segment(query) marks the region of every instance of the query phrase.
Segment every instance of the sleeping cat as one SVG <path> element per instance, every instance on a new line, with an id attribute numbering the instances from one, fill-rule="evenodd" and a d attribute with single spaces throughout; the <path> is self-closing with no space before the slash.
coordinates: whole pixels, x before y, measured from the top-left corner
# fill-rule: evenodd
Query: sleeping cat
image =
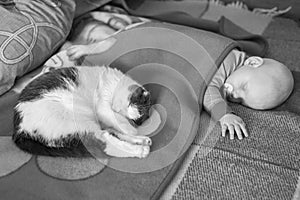
<path id="1" fill-rule="evenodd" d="M 15 143 L 19 148 L 32 154 L 54 156 L 89 156 L 91 154 L 83 142 L 86 138 L 92 138 L 97 141 L 101 141 L 102 150 L 108 155 L 118 157 L 137 157 L 142 158 L 148 156 L 151 143 L 151 138 L 144 136 L 136 136 L 137 132 L 136 125 L 140 125 L 145 119 L 149 117 L 150 101 L 150 93 L 134 80 L 120 71 L 109 67 L 101 66 L 90 67 L 82 66 L 80 67 L 70 67 L 51 70 L 37 77 L 24 88 L 14 109 L 14 122 L 15 130 L 13 134 L 13 139 Z"/>

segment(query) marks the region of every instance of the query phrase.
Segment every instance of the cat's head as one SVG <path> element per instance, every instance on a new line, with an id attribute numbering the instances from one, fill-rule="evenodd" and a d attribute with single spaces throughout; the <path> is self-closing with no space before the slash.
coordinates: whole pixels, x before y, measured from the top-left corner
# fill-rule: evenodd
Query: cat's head
<path id="1" fill-rule="evenodd" d="M 151 96 L 149 91 L 148 91 L 143 87 L 134 81 L 135 82 L 129 81 L 125 81 L 120 89 L 117 90 L 115 96 L 114 94 L 113 102 L 112 106 L 113 110 L 121 114 L 127 118 L 133 125 L 141 125 L 145 120 L 149 118 L 150 114 L 151 102 Z"/>
<path id="2" fill-rule="evenodd" d="M 145 120 L 149 118 L 150 114 L 151 100 L 151 96 L 149 91 L 148 91 L 143 87 L 137 85 L 133 85 L 128 89 L 132 91 L 132 92 L 129 99 L 129 105 L 128 112 L 133 118 L 132 117 L 133 122 L 137 125 L 141 125 Z"/>

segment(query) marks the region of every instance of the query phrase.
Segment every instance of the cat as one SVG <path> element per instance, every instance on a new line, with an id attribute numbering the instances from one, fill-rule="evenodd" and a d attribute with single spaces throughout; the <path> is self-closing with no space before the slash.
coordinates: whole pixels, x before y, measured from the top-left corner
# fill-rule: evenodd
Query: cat
<path id="1" fill-rule="evenodd" d="M 149 155 L 151 143 L 151 138 L 144 136 L 138 136 L 136 127 L 148 118 L 151 105 L 151 95 L 146 89 L 131 78 L 117 69 L 104 66 L 82 66 L 78 67 L 69 67 L 50 70 L 32 80 L 23 90 L 14 109 L 14 132 L 12 138 L 16 145 L 21 149 L 32 154 L 52 156 L 74 157 L 91 156 L 91 152 L 86 147 L 83 141 L 87 138 L 90 138 L 101 143 L 101 148 L 107 155 L 117 157 L 134 157 L 143 158 Z"/>

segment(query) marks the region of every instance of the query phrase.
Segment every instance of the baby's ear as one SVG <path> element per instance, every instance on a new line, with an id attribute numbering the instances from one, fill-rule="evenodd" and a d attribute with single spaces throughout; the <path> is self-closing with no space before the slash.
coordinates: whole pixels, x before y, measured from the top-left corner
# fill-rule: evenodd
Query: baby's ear
<path id="1" fill-rule="evenodd" d="M 251 67 L 256 68 L 260 67 L 263 63 L 264 62 L 262 58 L 257 56 L 252 56 L 248 58 L 247 58 L 244 63 L 245 66 L 247 66 Z"/>

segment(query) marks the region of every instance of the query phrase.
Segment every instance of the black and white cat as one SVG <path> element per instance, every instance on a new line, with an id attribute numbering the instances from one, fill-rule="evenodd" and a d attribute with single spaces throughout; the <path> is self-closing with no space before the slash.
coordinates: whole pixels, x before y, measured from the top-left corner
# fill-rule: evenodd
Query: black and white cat
<path id="1" fill-rule="evenodd" d="M 94 67 L 82 66 L 55 69 L 45 73 L 36 78 L 27 85 L 21 93 L 14 111 L 14 122 L 15 130 L 13 135 L 13 139 L 17 146 L 23 150 L 33 154 L 55 156 L 86 156 L 91 155 L 89 151 L 84 144 L 84 139 L 88 137 L 101 142 L 103 150 L 107 155 L 118 157 L 137 157 L 141 158 L 145 157 L 149 154 L 151 143 L 151 138 L 144 136 L 138 136 L 136 127 L 132 124 L 141 124 L 145 119 L 149 117 L 150 101 L 150 93 L 143 87 L 131 78 L 120 71 L 106 66 L 96 66 Z"/>

